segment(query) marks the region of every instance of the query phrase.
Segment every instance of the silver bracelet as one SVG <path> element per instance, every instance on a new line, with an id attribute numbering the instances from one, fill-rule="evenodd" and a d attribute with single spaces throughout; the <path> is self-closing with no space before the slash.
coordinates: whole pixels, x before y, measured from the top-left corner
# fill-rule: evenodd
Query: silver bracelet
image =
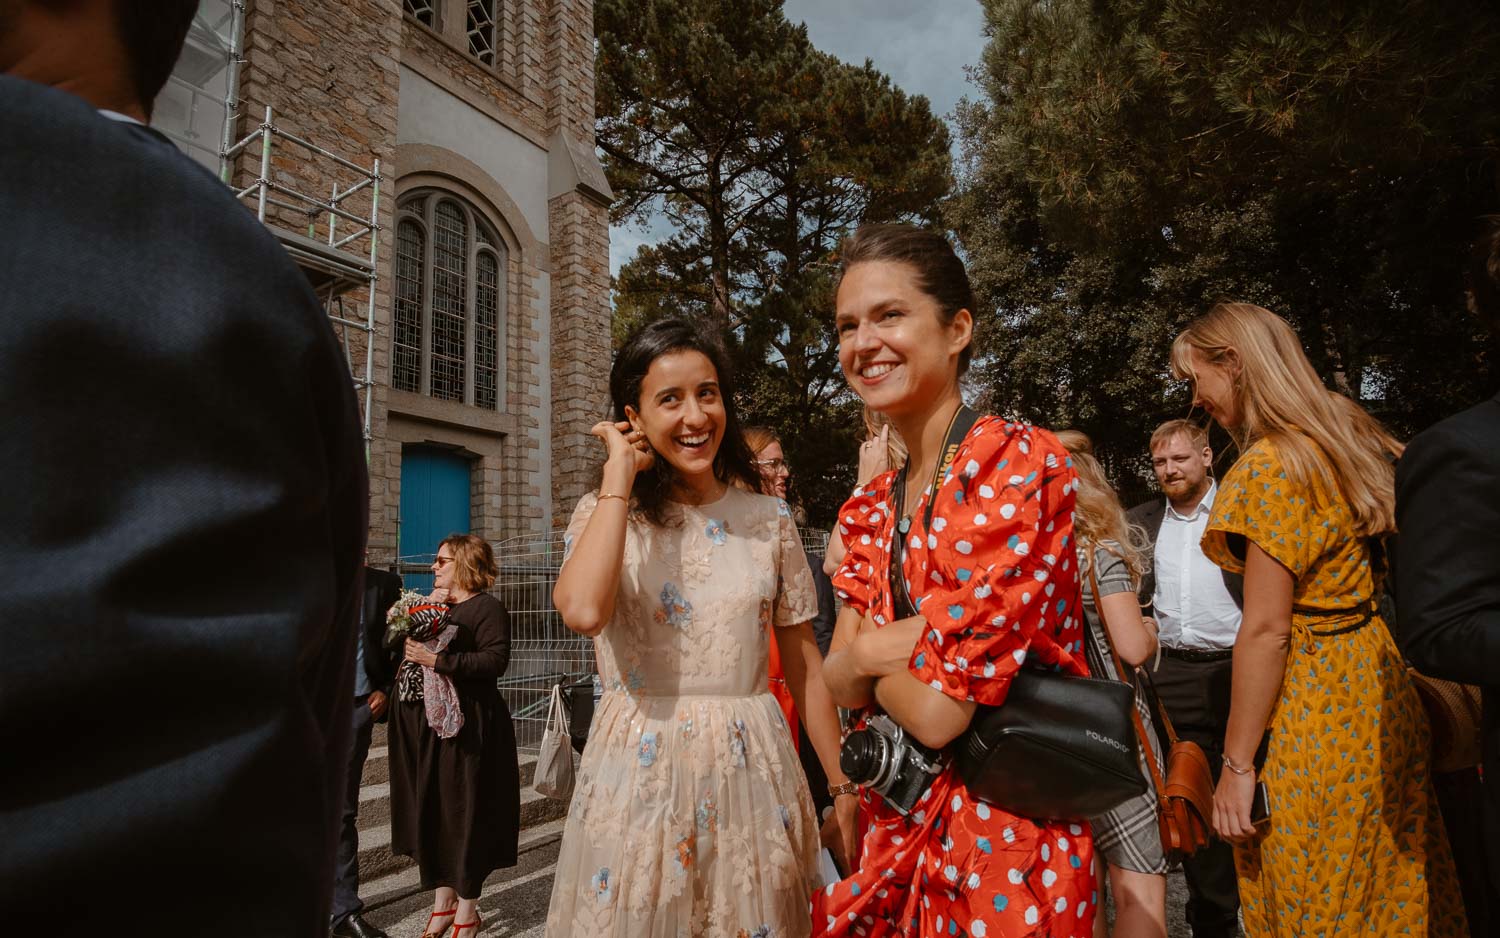
<path id="1" fill-rule="evenodd" d="M 1238 767 L 1226 754 L 1221 756 L 1223 765 L 1234 774 L 1238 776 L 1245 776 L 1253 773 L 1253 767 Z"/>

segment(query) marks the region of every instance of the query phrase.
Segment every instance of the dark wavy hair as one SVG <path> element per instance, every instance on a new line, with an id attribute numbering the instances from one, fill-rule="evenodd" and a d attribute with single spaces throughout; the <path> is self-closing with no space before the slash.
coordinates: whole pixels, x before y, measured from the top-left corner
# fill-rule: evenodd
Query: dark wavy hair
<path id="1" fill-rule="evenodd" d="M 715 477 L 726 483 L 739 484 L 753 492 L 762 492 L 762 479 L 745 438 L 736 407 L 734 372 L 726 350 L 718 338 L 698 324 L 682 318 L 666 318 L 651 323 L 635 331 L 619 350 L 611 371 L 609 383 L 615 421 L 626 421 L 626 405 L 640 409 L 640 394 L 644 379 L 652 363 L 662 356 L 681 351 L 698 351 L 708 359 L 716 371 L 725 413 L 725 428 L 713 465 Z M 632 510 L 658 526 L 667 523 L 665 508 L 677 477 L 674 468 L 658 455 L 651 468 L 637 475 L 632 491 Z"/>

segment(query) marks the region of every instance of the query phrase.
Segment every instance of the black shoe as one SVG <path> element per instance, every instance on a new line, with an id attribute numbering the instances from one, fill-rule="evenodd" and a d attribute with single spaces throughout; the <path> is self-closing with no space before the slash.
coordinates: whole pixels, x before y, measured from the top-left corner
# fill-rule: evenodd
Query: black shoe
<path id="1" fill-rule="evenodd" d="M 334 938 L 389 938 L 386 932 L 367 923 L 357 912 L 347 918 L 332 929 L 331 934 Z"/>

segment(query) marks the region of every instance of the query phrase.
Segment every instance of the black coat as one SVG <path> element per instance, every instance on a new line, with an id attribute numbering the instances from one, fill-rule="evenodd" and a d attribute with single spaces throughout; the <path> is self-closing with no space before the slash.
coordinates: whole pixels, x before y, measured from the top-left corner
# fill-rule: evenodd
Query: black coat
<path id="1" fill-rule="evenodd" d="M 423 702 L 393 702 L 390 735 L 390 763 L 392 851 L 416 859 L 424 889 L 451 886 L 464 898 L 477 898 L 489 872 L 516 864 L 520 823 L 520 784 L 514 726 L 496 681 L 508 668 L 510 645 L 509 615 L 497 598 L 483 592 L 453 606 L 449 621 L 458 628 L 446 651 L 438 655 L 435 670 L 451 678 L 465 719 L 458 735 L 441 740 L 429 727 Z"/>
<path id="2" fill-rule="evenodd" d="M 8 931 L 87 936 L 133 930 L 165 916 L 189 932 L 300 938 L 326 935 L 351 720 L 354 643 L 367 517 L 365 459 L 348 366 L 308 283 L 275 240 L 220 182 L 152 130 L 107 119 L 75 95 L 0 75 L 0 492 L 0 635 L 0 748 L 8 764 L 0 778 L 0 902 Z M 25 927 L 29 912 L 49 917 L 46 929 Z"/>
<path id="3" fill-rule="evenodd" d="M 1486 842 L 1491 845 L 1490 870 L 1495 889 L 1500 892 L 1500 401 L 1500 396 L 1437 424 L 1415 438 L 1404 452 L 1397 471 L 1397 524 L 1400 534 L 1394 549 L 1399 640 L 1406 656 L 1424 674 L 1482 686 L 1484 715 L 1483 759 L 1486 769 Z"/>
<path id="4" fill-rule="evenodd" d="M 1128 513 L 1128 520 L 1146 531 L 1153 554 L 1166 511 L 1167 500 L 1161 497 L 1133 507 Z M 1243 608 L 1243 575 L 1221 570 L 1225 586 L 1237 605 Z M 1144 606 L 1153 603 L 1156 582 L 1153 562 L 1148 567 L 1139 587 L 1139 600 Z"/>
<path id="5" fill-rule="evenodd" d="M 372 691 L 380 691 L 390 696 L 397 666 L 402 656 L 402 647 L 386 648 L 385 641 L 387 627 L 386 614 L 401 596 L 402 578 L 393 572 L 366 566 L 364 570 L 363 608 L 364 670 Z"/>

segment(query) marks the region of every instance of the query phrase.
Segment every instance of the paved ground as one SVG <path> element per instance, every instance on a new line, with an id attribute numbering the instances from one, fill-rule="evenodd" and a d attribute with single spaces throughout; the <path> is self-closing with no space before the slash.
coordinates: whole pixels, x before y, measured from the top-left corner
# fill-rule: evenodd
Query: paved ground
<path id="1" fill-rule="evenodd" d="M 515 869 L 496 872 L 486 883 L 480 906 L 486 925 L 476 938 L 541 938 L 550 894 L 562 822 L 556 821 L 528 832 L 529 838 L 523 845 L 519 864 Z M 418 890 L 414 872 L 409 870 L 369 885 L 363 892 L 377 899 L 367 899 L 366 917 L 369 921 L 387 930 L 393 938 L 419 938 L 430 909 L 430 894 Z M 1168 885 L 1168 933 L 1171 938 L 1188 938 L 1189 933 L 1184 920 L 1186 889 L 1181 873 L 1170 875 Z M 404 885 L 397 877 L 405 877 Z"/>
<path id="2" fill-rule="evenodd" d="M 511 869 L 498 871 L 486 881 L 479 905 L 485 924 L 477 938 L 540 938 L 546 916 L 562 827 L 560 820 L 526 831 L 521 845 L 518 865 Z M 420 890 L 415 869 L 409 869 L 372 883 L 360 891 L 366 898 L 365 918 L 371 923 L 384 929 L 394 938 L 419 938 L 431 909 L 431 893 Z M 463 938 L 469 938 L 470 932 L 466 930 Z"/>

